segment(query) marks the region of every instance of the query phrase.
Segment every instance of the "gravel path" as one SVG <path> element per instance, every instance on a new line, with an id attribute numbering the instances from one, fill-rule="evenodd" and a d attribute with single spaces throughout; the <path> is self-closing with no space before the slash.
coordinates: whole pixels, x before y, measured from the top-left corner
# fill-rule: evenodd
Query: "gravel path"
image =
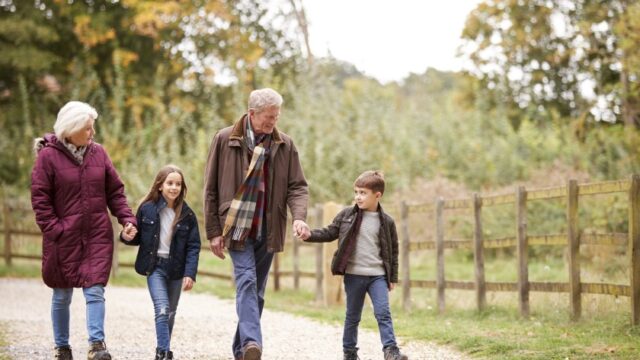
<path id="1" fill-rule="evenodd" d="M 5 354 L 16 360 L 53 359 L 53 345 L 50 314 L 51 290 L 38 280 L 9 279 L 1 278 L 0 283 L 0 328 L 4 329 L 4 336 L 8 346 L 0 346 L 0 354 Z M 230 348 L 231 338 L 236 325 L 235 306 L 232 301 L 219 299 L 211 295 L 183 293 L 179 304 L 172 345 L 177 360 L 196 359 L 232 359 Z M 155 340 L 152 304 L 146 288 L 125 288 L 108 286 L 106 290 L 106 342 L 114 359 L 153 359 Z M 263 314 L 264 359 L 307 359 L 312 360 L 341 359 L 341 328 L 285 313 L 266 310 Z M 71 333 L 71 342 L 76 359 L 84 359 L 87 352 L 84 298 L 81 291 L 76 288 L 72 302 Z M 400 348 L 413 359 L 467 359 L 467 357 L 447 348 L 423 342 L 405 342 L 399 338 Z M 359 331 L 360 359 L 382 359 L 378 334 L 370 331 Z"/>

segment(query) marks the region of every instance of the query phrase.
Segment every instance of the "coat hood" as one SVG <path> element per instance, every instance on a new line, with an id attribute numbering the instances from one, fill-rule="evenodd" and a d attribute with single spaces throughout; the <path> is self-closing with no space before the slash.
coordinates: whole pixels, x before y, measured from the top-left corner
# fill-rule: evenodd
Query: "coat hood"
<path id="1" fill-rule="evenodd" d="M 36 156 L 37 156 L 40 151 L 47 146 L 51 146 L 57 144 L 58 140 L 54 134 L 50 133 L 44 135 L 44 137 L 36 138 L 34 140 L 33 146 L 33 150 Z"/>

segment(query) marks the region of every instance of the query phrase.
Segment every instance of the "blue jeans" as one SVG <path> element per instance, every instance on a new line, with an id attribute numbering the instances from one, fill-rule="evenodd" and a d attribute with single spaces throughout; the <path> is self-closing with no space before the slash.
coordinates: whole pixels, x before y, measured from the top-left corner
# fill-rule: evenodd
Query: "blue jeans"
<path id="1" fill-rule="evenodd" d="M 357 347 L 358 328 L 361 317 L 365 296 L 368 293 L 373 305 L 375 317 L 377 321 L 381 340 L 383 348 L 397 345 L 394 333 L 389 303 L 389 291 L 386 276 L 365 276 L 349 274 L 345 274 L 344 279 L 344 283 L 346 294 L 346 313 L 343 336 L 343 350 L 353 349 Z"/>
<path id="2" fill-rule="evenodd" d="M 58 347 L 69 345 L 70 306 L 73 293 L 73 288 L 54 288 L 53 291 L 51 313 L 55 346 Z M 100 284 L 83 289 L 86 305 L 86 322 L 89 338 L 89 342 L 100 341 L 104 341 L 104 324 L 105 310 L 104 287 Z"/>
<path id="3" fill-rule="evenodd" d="M 236 310 L 238 317 L 238 323 L 232 347 L 235 358 L 242 357 L 242 347 L 249 342 L 255 342 L 262 347 L 262 338 L 260 320 L 264 304 L 264 297 L 269 271 L 274 254 L 267 251 L 266 241 L 256 241 L 252 239 L 246 239 L 245 249 L 241 251 L 231 250 L 229 252 L 233 265 L 236 288 Z"/>
<path id="4" fill-rule="evenodd" d="M 166 351 L 170 351 L 170 344 L 171 336 L 178 304 L 181 293 L 182 279 L 172 280 L 167 276 L 169 263 L 166 259 L 160 258 L 154 270 L 147 278 L 148 287 L 154 306 L 156 335 L 157 341 L 157 350 Z"/>

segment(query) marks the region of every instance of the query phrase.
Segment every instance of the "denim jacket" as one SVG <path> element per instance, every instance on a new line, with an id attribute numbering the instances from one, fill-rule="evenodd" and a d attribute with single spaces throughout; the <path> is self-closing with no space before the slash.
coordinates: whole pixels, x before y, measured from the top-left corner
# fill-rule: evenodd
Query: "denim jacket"
<path id="1" fill-rule="evenodd" d="M 194 213 L 184 201 L 182 208 L 180 218 L 176 224 L 171 241 L 169 256 L 169 277 L 174 280 L 190 276 L 195 282 L 201 245 L 197 219 Z M 138 226 L 138 231 L 134 239 L 128 241 L 121 239 L 127 245 L 139 245 L 138 252 L 135 263 L 135 269 L 137 273 L 146 276 L 150 275 L 156 267 L 158 259 L 157 253 L 160 242 L 160 210 L 167 206 L 166 200 L 161 196 L 157 202 L 149 201 L 140 206 L 136 215 Z"/>

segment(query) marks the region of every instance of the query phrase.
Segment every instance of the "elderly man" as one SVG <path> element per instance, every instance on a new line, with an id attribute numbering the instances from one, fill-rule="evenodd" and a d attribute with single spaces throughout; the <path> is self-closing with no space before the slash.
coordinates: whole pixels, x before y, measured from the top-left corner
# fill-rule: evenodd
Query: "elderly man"
<path id="1" fill-rule="evenodd" d="M 296 148 L 291 138 L 276 128 L 283 99 L 274 89 L 265 88 L 251 92 L 248 103 L 248 111 L 232 126 L 220 130 L 215 136 L 211 144 L 205 172 L 204 201 L 205 229 L 212 253 L 224 260 L 224 248 L 228 249 L 233 265 L 236 288 L 236 308 L 239 319 L 232 347 L 235 359 L 255 360 L 262 357 L 262 338 L 260 322 L 268 274 L 274 253 L 283 251 L 286 230 L 287 204 L 292 214 L 294 235 L 301 236 L 310 234 L 309 226 L 305 223 L 308 200 L 308 189 Z"/>

